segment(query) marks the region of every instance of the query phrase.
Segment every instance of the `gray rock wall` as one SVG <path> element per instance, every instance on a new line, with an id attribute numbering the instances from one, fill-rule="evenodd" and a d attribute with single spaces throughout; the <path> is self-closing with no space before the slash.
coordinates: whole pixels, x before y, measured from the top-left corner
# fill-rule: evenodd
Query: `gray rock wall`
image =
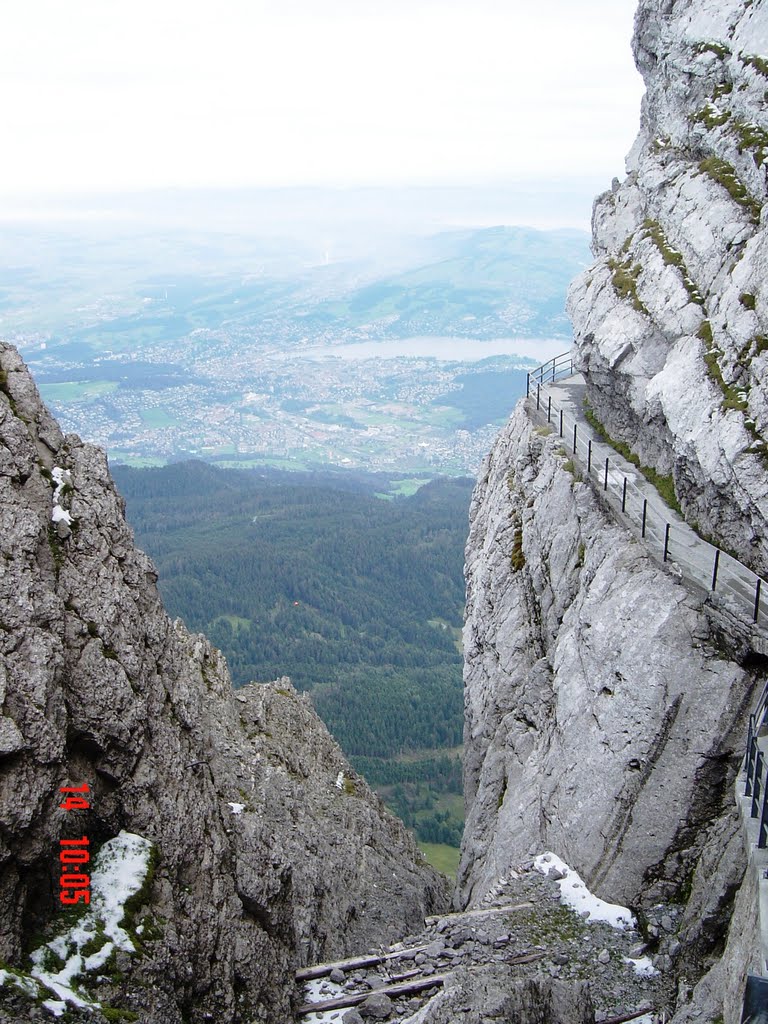
<path id="1" fill-rule="evenodd" d="M 592 408 L 613 436 L 627 442 L 646 464 L 672 475 L 686 517 L 761 572 L 768 568 L 768 456 L 768 294 L 765 283 L 768 266 L 768 239 L 762 208 L 768 194 L 765 169 L 768 158 L 768 120 L 764 98 L 768 83 L 768 11 L 763 4 L 731 0 L 642 1 L 636 17 L 635 56 L 646 85 L 639 135 L 628 159 L 628 176 L 618 188 L 597 198 L 593 218 L 593 247 L 598 261 L 574 282 L 568 303 Z"/>
<path id="2" fill-rule="evenodd" d="M 475 488 L 466 561 L 465 718 L 467 822 L 456 902 L 475 905 L 511 867 L 549 848 L 573 865 L 598 894 L 659 918 L 659 905 L 677 904 L 678 935 L 659 946 L 674 1021 L 738 1017 L 743 976 L 754 949 L 754 899 L 743 885 L 744 845 L 733 809 L 732 782 L 742 751 L 750 702 L 766 675 L 766 662 L 745 630 L 704 605 L 704 596 L 649 559 L 643 547 L 615 522 L 596 493 L 574 475 L 559 440 L 544 435 L 518 406 L 493 448 Z M 646 84 L 640 132 L 628 159 L 628 177 L 596 200 L 593 215 L 594 265 L 573 282 L 569 297 L 579 366 L 593 411 L 612 437 L 628 444 L 644 464 L 671 476 L 688 522 L 764 574 L 768 566 L 768 310 L 765 202 L 768 192 L 768 6 L 739 0 L 642 0 L 636 18 L 634 52 Z"/>
<path id="3" fill-rule="evenodd" d="M 743 740 L 745 716 L 757 671 L 743 667 L 702 609 L 700 599 L 649 558 L 643 546 L 612 520 L 589 485 L 574 478 L 556 436 L 543 436 L 519 407 L 498 441 L 482 473 L 473 502 L 467 560 L 465 783 L 468 815 L 460 877 L 460 902 L 476 903 L 508 869 L 527 857 L 552 848 L 607 898 L 640 906 L 675 897 L 687 887 L 708 828 L 730 805 L 730 784 Z"/>
<path id="4" fill-rule="evenodd" d="M 286 680 L 233 692 L 224 659 L 207 641 L 167 618 L 158 596 L 155 571 L 147 557 L 135 548 L 102 451 L 61 433 L 41 403 L 30 377 L 13 347 L 0 345 L 0 900 L 0 959 L 23 968 L 25 947 L 58 913 L 58 840 L 71 823 L 59 806 L 59 785 L 89 783 L 92 807 L 78 819 L 93 845 L 125 829 L 151 839 L 160 858 L 145 912 L 155 933 L 144 954 L 125 965 L 125 978 L 109 983 L 106 1001 L 138 1011 L 153 1022 L 264 1020 L 282 1024 L 290 1018 L 295 966 L 313 958 L 341 955 L 376 941 L 388 941 L 423 923 L 423 916 L 444 904 L 442 882 L 424 863 L 411 837 L 353 772 L 311 707 Z M 55 489 L 57 469 L 67 470 L 67 487 Z M 55 503 L 71 517 L 51 521 Z"/>

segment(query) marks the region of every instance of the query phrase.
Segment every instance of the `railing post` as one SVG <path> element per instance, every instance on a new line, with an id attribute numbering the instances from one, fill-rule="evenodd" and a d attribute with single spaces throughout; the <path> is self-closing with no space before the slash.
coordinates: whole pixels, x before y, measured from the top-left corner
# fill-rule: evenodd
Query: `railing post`
<path id="1" fill-rule="evenodd" d="M 548 397 L 547 419 L 548 425 L 551 421 L 551 409 L 552 399 L 550 394 Z"/>
<path id="2" fill-rule="evenodd" d="M 642 527 L 641 536 L 644 540 L 646 534 L 647 510 L 648 502 L 646 497 L 643 501 L 642 520 Z"/>
<path id="3" fill-rule="evenodd" d="M 592 456 L 592 440 L 588 438 L 588 459 L 587 468 L 589 474 L 591 472 Z"/>
<path id="4" fill-rule="evenodd" d="M 753 790 L 754 762 L 755 754 L 757 750 L 757 744 L 756 737 L 753 730 L 749 744 L 747 755 L 745 793 L 745 797 L 751 797 Z"/>
<path id="5" fill-rule="evenodd" d="M 744 768 L 746 776 L 745 796 L 751 795 L 750 791 L 751 785 L 750 780 L 751 758 L 752 744 L 754 736 L 754 730 L 755 716 L 750 714 L 748 722 L 748 734 Z"/>
<path id="6" fill-rule="evenodd" d="M 605 462 L 604 486 L 604 491 L 607 491 L 608 483 L 608 477 L 609 457 L 606 457 Z"/>
<path id="7" fill-rule="evenodd" d="M 563 435 L 563 411 L 561 408 L 559 419 L 559 435 L 562 439 Z"/>
<path id="8" fill-rule="evenodd" d="M 717 578 L 718 574 L 720 553 L 720 549 L 718 547 L 715 552 L 714 561 L 712 580 L 711 590 L 714 592 L 716 589 Z"/>
<path id="9" fill-rule="evenodd" d="M 667 522 L 665 530 L 665 536 L 664 547 L 663 562 L 666 562 L 668 557 L 669 547 L 670 524 Z"/>
<path id="10" fill-rule="evenodd" d="M 526 393 L 526 397 L 529 397 L 530 393 L 530 372 L 527 373 Z"/>
<path id="11" fill-rule="evenodd" d="M 763 787 L 762 771 L 763 765 L 763 753 L 758 749 L 755 761 L 755 765 L 752 788 L 752 800 L 750 812 L 750 816 L 754 819 L 758 814 L 759 803 L 758 803 Z"/>
<path id="12" fill-rule="evenodd" d="M 625 476 L 623 480 L 622 503 L 622 513 L 625 513 L 626 509 L 627 480 Z"/>
<path id="13" fill-rule="evenodd" d="M 577 423 L 574 423 L 573 432 L 573 453 L 575 456 L 577 449 Z"/>
<path id="14" fill-rule="evenodd" d="M 541 385 L 537 383 L 536 409 L 539 411 L 540 405 L 540 399 Z"/>
<path id="15" fill-rule="evenodd" d="M 753 620 L 756 624 L 758 621 L 761 590 L 761 585 L 762 581 L 758 578 L 756 585 Z"/>
<path id="16" fill-rule="evenodd" d="M 766 824 L 768 820 L 768 807 L 766 802 L 768 797 L 768 787 L 764 785 L 763 789 L 759 823 L 758 828 L 758 840 L 757 845 L 758 849 L 765 849 L 766 845 Z"/>
<path id="17" fill-rule="evenodd" d="M 556 378 L 556 360 L 557 359 L 553 358 L 552 363 L 552 383 L 554 383 Z"/>

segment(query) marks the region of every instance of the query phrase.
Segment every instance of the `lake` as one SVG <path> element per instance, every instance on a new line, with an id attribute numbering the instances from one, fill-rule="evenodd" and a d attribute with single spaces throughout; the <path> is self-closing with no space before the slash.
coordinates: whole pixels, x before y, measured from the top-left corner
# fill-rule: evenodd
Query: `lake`
<path id="1" fill-rule="evenodd" d="M 509 338 L 482 340 L 454 337 L 423 336 L 403 339 L 373 340 L 369 341 L 309 348 L 294 354 L 313 359 L 337 358 L 349 360 L 362 360 L 374 358 L 398 358 L 411 357 L 430 358 L 460 362 L 473 362 L 496 356 L 515 356 L 541 364 L 571 348 L 569 340 L 564 338 L 554 339 Z"/>

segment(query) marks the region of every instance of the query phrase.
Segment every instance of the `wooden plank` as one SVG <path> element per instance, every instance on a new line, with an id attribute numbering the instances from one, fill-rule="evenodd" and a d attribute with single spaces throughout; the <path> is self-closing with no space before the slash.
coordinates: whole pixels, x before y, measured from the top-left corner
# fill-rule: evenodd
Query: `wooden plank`
<path id="1" fill-rule="evenodd" d="M 455 921 L 466 918 L 483 918 L 498 914 L 509 913 L 533 908 L 535 904 L 528 902 L 516 905 L 510 905 L 486 909 L 480 909 L 430 917 L 426 918 L 426 925 L 433 925 L 442 920 Z"/>
<path id="2" fill-rule="evenodd" d="M 297 971 L 295 976 L 297 981 L 308 981 L 328 975 L 332 970 L 337 969 L 344 971 L 374 966 L 391 960 L 400 958 L 407 954 L 416 954 L 425 950 L 428 945 L 421 945 L 416 947 L 406 948 L 383 954 L 371 954 L 366 956 L 347 959 L 341 961 L 310 966 Z"/>
<path id="3" fill-rule="evenodd" d="M 422 974 L 422 971 L 417 967 L 416 969 L 395 975 L 389 975 L 388 979 L 389 983 L 393 984 L 401 982 L 411 978 L 416 977 Z"/>
<path id="4" fill-rule="evenodd" d="M 645 1008 L 626 1014 L 600 1020 L 595 1024 L 624 1024 L 644 1015 L 654 1012 L 653 1006 L 646 1006 Z"/>
<path id="5" fill-rule="evenodd" d="M 504 960 L 504 963 L 508 965 L 517 965 L 536 961 L 545 958 L 548 954 L 544 952 L 529 952 Z"/>
<path id="6" fill-rule="evenodd" d="M 442 986 L 450 974 L 445 974 L 424 977 L 414 981 L 380 987 L 373 990 L 357 993 L 353 993 L 340 997 L 312 1004 L 305 1004 L 299 1007 L 296 1015 L 303 1016 L 315 1012 L 322 1012 L 337 1009 L 343 1009 L 358 1005 L 374 993 L 397 997 L 403 995 L 410 995 L 436 987 Z"/>

